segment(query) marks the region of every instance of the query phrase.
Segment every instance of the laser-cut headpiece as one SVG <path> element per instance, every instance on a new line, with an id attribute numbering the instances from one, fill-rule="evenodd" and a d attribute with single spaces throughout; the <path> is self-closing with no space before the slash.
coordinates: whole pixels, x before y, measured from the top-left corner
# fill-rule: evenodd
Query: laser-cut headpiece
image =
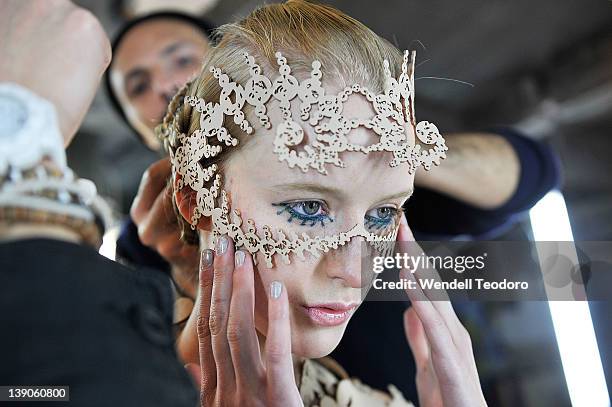
<path id="1" fill-rule="evenodd" d="M 327 175 L 326 165 L 345 166 L 339 155 L 343 152 L 391 152 L 394 158 L 388 164 L 393 167 L 406 162 L 410 175 L 421 165 L 427 170 L 445 156 L 446 145 L 436 126 L 426 121 L 416 123 L 414 112 L 414 70 L 415 52 L 404 51 L 401 75 L 397 79 L 392 77 L 387 59 L 381 64 L 385 74 L 384 93 L 376 95 L 359 84 L 347 87 L 337 94 L 326 95 L 321 82 L 321 62 L 313 60 L 310 78 L 300 82 L 292 74 L 286 58 L 276 52 L 279 76 L 271 79 L 262 74 L 262 69 L 248 53 L 244 53 L 245 63 L 250 67 L 250 78 L 244 86 L 233 81 L 216 66 L 210 69 L 222 89 L 218 103 L 187 95 L 183 101 L 200 113 L 200 128 L 189 135 L 179 133 L 174 125 L 162 130 L 161 136 L 171 158 L 176 190 L 188 186 L 195 192 L 197 205 L 193 212 L 190 222 L 194 230 L 201 216 L 212 218 L 213 239 L 227 233 L 234 241 L 236 248 L 243 247 L 254 255 L 261 252 L 268 268 L 273 266 L 272 259 L 276 253 L 289 265 L 291 252 L 304 261 L 304 251 L 316 256 L 345 244 L 354 237 L 361 236 L 384 254 L 392 250 L 399 226 L 399 215 L 391 228 L 373 232 L 363 224 L 357 224 L 347 231 L 329 236 L 288 235 L 279 228 L 274 234 L 268 225 L 261 227 L 263 233 L 258 233 L 254 220 L 248 219 L 245 231 L 239 210 L 231 210 L 226 191 L 221 189 L 221 175 L 216 164 L 206 165 L 201 161 L 218 156 L 223 146 L 209 144 L 208 139 L 215 138 L 227 147 L 236 146 L 240 141 L 224 127 L 225 116 L 229 116 L 246 134 L 253 134 L 253 129 L 244 112 L 246 106 L 251 105 L 259 122 L 266 129 L 272 129 L 272 124 L 267 114 L 266 104 L 273 99 L 278 100 L 282 115 L 281 122 L 275 125 L 273 147 L 274 153 L 291 168 L 298 167 L 305 172 L 311 169 Z M 372 105 L 375 115 L 367 119 L 348 118 L 342 115 L 343 105 L 353 93 L 361 95 Z M 366 146 L 351 143 L 347 136 L 350 131 L 360 127 L 368 129 L 380 136 L 379 142 Z M 316 139 L 298 149 L 304 138 L 304 131 L 299 122 L 313 127 Z M 291 102 L 297 98 L 300 102 L 300 118 L 292 117 Z M 405 126 L 411 126 L 416 134 L 417 143 L 412 141 Z M 422 149 L 422 144 L 431 148 Z"/>

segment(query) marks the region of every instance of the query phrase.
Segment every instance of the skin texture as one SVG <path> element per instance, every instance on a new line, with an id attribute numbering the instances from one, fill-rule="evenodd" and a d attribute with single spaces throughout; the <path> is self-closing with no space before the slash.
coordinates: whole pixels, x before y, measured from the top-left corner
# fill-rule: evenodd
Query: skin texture
<path id="1" fill-rule="evenodd" d="M 148 146 L 154 149 L 160 148 L 153 132 L 154 127 L 160 123 L 170 100 L 177 90 L 199 70 L 203 58 L 210 46 L 208 41 L 200 30 L 181 20 L 170 19 L 146 21 L 135 27 L 128 33 L 115 51 L 114 60 L 111 70 L 111 84 L 130 123 L 143 137 Z"/>

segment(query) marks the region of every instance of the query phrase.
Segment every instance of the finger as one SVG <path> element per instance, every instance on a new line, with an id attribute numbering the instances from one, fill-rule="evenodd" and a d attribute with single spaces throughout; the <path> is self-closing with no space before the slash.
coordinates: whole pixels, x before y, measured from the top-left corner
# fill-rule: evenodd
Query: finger
<path id="1" fill-rule="evenodd" d="M 430 354 L 429 346 L 422 323 L 421 322 L 413 307 L 409 307 L 404 313 L 404 326 L 407 339 L 415 360 L 416 366 L 418 370 L 422 370 L 429 364 Z"/>
<path id="2" fill-rule="evenodd" d="M 212 349 L 217 369 L 217 388 L 223 391 L 232 392 L 235 388 L 235 377 L 227 335 L 227 329 L 232 291 L 232 277 L 234 269 L 234 249 L 233 244 L 230 238 L 226 236 L 220 236 L 217 240 L 215 250 L 213 286 L 212 293 L 209 324 L 212 344 Z"/>
<path id="3" fill-rule="evenodd" d="M 235 252 L 235 267 L 233 277 L 233 283 L 227 335 L 233 362 L 237 386 L 241 388 L 257 388 L 260 379 L 263 375 L 263 368 L 254 320 L 255 293 L 254 288 L 254 272 L 250 254 L 244 251 L 240 250 Z"/>
<path id="4" fill-rule="evenodd" d="M 213 272 L 212 268 L 214 253 L 212 250 L 205 250 L 201 252 L 199 268 L 199 283 L 194 305 L 187 321 L 177 340 L 177 349 L 181 360 L 185 363 L 201 363 L 201 356 L 200 348 L 202 343 L 208 342 L 209 351 L 206 353 L 212 355 L 212 350 L 210 347 L 210 334 L 208 324 Z M 214 371 L 214 359 L 211 358 L 212 363 L 213 373 Z M 206 363 L 207 368 L 211 363 Z"/>
<path id="5" fill-rule="evenodd" d="M 171 187 L 165 187 L 155 198 L 153 204 L 146 208 L 146 213 L 142 210 L 137 218 L 133 218 L 138 227 L 138 235 L 142 243 L 148 246 L 155 247 L 162 238 L 172 236 L 179 244 L 180 230 L 179 232 L 177 217 L 174 211 L 173 206 L 171 192 Z M 144 208 L 144 203 L 139 207 Z"/>
<path id="6" fill-rule="evenodd" d="M 273 281 L 270 286 L 268 305 L 268 330 L 266 340 L 265 351 L 266 371 L 268 386 L 268 400 L 278 405 L 290 405 L 292 393 L 296 388 L 291 351 L 291 340 L 288 299 L 286 290 L 282 283 L 278 281 Z"/>
<path id="7" fill-rule="evenodd" d="M 134 200 L 131 207 L 130 212 L 131 218 L 137 223 L 143 219 L 159 194 L 165 188 L 171 173 L 171 165 L 168 158 L 164 158 L 149 166 L 143 175 L 137 195 Z"/>
<path id="8" fill-rule="evenodd" d="M 462 335 L 463 327 L 454 310 L 445 289 L 425 288 L 421 287 L 421 292 L 417 292 L 417 299 L 430 301 L 446 325 L 453 335 Z M 413 242 L 408 244 L 408 249 L 414 252 L 415 257 L 424 252 L 415 240 L 406 220 L 405 214 L 403 214 L 398 233 L 398 240 Z M 417 282 L 426 279 L 431 279 L 437 281 L 442 281 L 440 276 L 436 269 L 432 267 L 423 268 L 419 267 L 412 273 Z"/>
<path id="9" fill-rule="evenodd" d="M 211 334 L 209 324 L 214 271 L 213 273 L 214 253 L 212 250 L 208 249 L 202 252 L 200 265 L 199 282 L 199 294 L 194 308 L 197 312 L 196 326 L 198 357 L 201 370 L 201 391 L 205 394 L 213 394 L 216 387 L 216 374 L 217 368 L 213 355 Z M 192 321 L 193 314 L 189 317 Z M 192 338 L 195 336 L 191 335 L 188 337 Z M 191 327 L 187 326 L 185 330 Z"/>
<path id="10" fill-rule="evenodd" d="M 197 269 L 197 262 L 199 249 L 197 245 L 189 244 L 179 239 L 179 232 L 177 231 L 176 233 L 165 235 L 155 246 L 158 253 L 175 267 L 190 267 L 189 274 L 190 276 L 195 277 Z"/>
<path id="11" fill-rule="evenodd" d="M 408 280 L 410 285 L 405 290 L 411 302 L 412 307 L 418 316 L 422 324 L 431 348 L 431 352 L 438 352 L 438 354 L 446 354 L 448 349 L 453 343 L 449 329 L 439 312 L 423 291 L 417 279 L 413 273 L 406 269 L 400 270 L 400 277 Z"/>

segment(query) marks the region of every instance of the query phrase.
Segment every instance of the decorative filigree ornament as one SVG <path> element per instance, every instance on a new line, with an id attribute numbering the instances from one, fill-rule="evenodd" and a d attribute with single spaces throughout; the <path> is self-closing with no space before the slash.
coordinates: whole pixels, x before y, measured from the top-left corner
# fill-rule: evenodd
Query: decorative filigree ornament
<path id="1" fill-rule="evenodd" d="M 244 53 L 245 62 L 250 69 L 250 78 L 244 86 L 233 81 L 217 67 L 210 67 L 221 88 L 219 102 L 212 102 L 186 95 L 184 102 L 200 113 L 200 128 L 190 135 L 178 134 L 174 125 L 170 126 L 162 136 L 171 158 L 176 190 L 189 186 L 196 194 L 197 205 L 190 221 L 194 230 L 201 217 L 211 217 L 214 240 L 224 233 L 233 239 L 237 248 L 243 247 L 254 255 L 261 252 L 268 267 L 272 267 L 272 258 L 276 254 L 289 265 L 291 252 L 304 261 L 304 251 L 315 256 L 346 244 L 354 237 L 361 236 L 384 256 L 392 252 L 399 225 L 399 215 L 391 228 L 373 232 L 362 224 L 357 224 L 348 230 L 335 235 L 314 237 L 292 233 L 288 236 L 278 228 L 275 234 L 269 226 L 262 226 L 263 233 L 259 234 L 252 219 L 248 219 L 245 231 L 239 211 L 231 211 L 226 192 L 221 189 L 221 175 L 216 164 L 206 165 L 201 161 L 217 156 L 224 146 L 236 146 L 239 140 L 224 127 L 225 116 L 229 116 L 247 134 L 253 134 L 253 127 L 246 117 L 244 108 L 251 105 L 260 124 L 266 129 L 272 129 L 272 124 L 267 114 L 266 104 L 273 99 L 278 100 L 282 115 L 273 144 L 274 153 L 291 168 L 297 167 L 306 173 L 311 168 L 326 176 L 326 165 L 346 167 L 339 154 L 343 152 L 391 152 L 394 158 L 388 163 L 392 167 L 408 163 L 408 173 L 412 174 L 422 165 L 427 171 L 445 157 L 446 145 L 436 126 L 426 121 L 416 123 L 414 113 L 414 70 L 415 52 L 404 51 L 401 76 L 392 78 L 387 59 L 382 62 L 386 80 L 383 94 L 376 95 L 358 83 L 346 88 L 337 94 L 327 95 L 321 81 L 321 62 L 314 60 L 309 78 L 301 82 L 294 77 L 285 57 L 276 52 L 279 76 L 271 79 L 262 74 L 262 69 L 248 53 Z M 343 104 L 353 94 L 361 95 L 372 105 L 375 116 L 365 119 L 343 117 Z M 360 127 L 366 128 L 381 137 L 377 143 L 366 146 L 350 143 L 348 133 Z M 299 121 L 313 127 L 316 140 L 303 146 L 304 131 Z M 291 111 L 291 102 L 297 98 L 300 102 L 300 118 L 294 118 Z M 411 141 L 406 126 L 412 126 L 420 144 Z M 216 138 L 222 145 L 209 144 L 208 138 Z M 432 147 L 423 150 L 421 144 Z"/>

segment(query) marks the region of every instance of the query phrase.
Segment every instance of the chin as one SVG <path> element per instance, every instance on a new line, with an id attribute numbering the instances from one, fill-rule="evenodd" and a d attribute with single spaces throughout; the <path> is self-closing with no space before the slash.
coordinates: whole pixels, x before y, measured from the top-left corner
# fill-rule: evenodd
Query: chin
<path id="1" fill-rule="evenodd" d="M 329 355 L 338 345 L 345 331 L 348 321 L 340 325 L 329 327 L 330 326 L 323 327 L 314 325 L 311 323 L 302 323 L 301 320 L 297 327 L 292 327 L 292 353 L 302 357 L 311 359 L 320 358 Z"/>

